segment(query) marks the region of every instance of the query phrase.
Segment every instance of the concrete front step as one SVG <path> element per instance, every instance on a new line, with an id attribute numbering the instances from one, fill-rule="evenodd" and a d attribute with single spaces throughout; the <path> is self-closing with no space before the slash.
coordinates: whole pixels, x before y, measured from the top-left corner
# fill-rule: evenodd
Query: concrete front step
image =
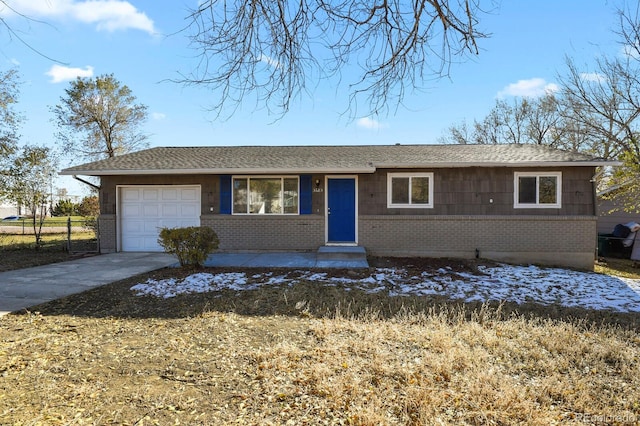
<path id="1" fill-rule="evenodd" d="M 350 246 L 323 246 L 318 249 L 316 256 L 317 260 L 315 266 L 319 268 L 368 268 L 370 264 L 368 264 L 364 247 Z"/>
<path id="2" fill-rule="evenodd" d="M 317 260 L 366 260 L 366 251 L 364 247 L 354 246 L 320 246 L 317 252 Z"/>

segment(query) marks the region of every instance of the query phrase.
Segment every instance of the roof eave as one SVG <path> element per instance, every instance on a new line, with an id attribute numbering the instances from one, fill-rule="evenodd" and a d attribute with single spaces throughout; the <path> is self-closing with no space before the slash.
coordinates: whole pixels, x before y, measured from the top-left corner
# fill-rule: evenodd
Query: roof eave
<path id="1" fill-rule="evenodd" d="M 224 174 L 241 175 L 260 174 L 264 175 L 273 174 L 307 174 L 311 173 L 326 174 L 337 173 L 335 174 L 356 173 L 373 173 L 376 171 L 375 167 L 365 167 L 363 168 L 306 168 L 302 169 L 298 168 L 287 169 L 265 168 L 230 168 L 208 169 L 144 169 L 122 170 L 93 170 L 89 169 L 83 170 L 76 170 L 66 169 L 59 172 L 60 175 L 110 176 L 119 175 L 156 175 L 161 174 L 165 175 L 198 174 L 212 174 L 217 175 Z"/>
<path id="2" fill-rule="evenodd" d="M 454 168 L 477 167 L 589 167 L 612 166 L 621 166 L 623 163 L 616 161 L 540 161 L 524 162 L 520 161 L 514 162 L 448 162 L 426 163 L 376 163 L 375 168 L 387 168 L 391 169 L 396 168 Z"/>
<path id="3" fill-rule="evenodd" d="M 91 169 L 66 169 L 59 172 L 60 175 L 106 176 L 122 175 L 152 175 L 165 174 L 170 175 L 193 174 L 231 174 L 236 175 L 263 174 L 306 174 L 310 173 L 327 174 L 361 173 L 365 174 L 374 173 L 378 168 L 393 169 L 424 168 L 452 168 L 475 167 L 585 167 L 618 166 L 623 164 L 618 161 L 560 161 L 508 162 L 445 162 L 423 163 L 378 163 L 369 167 L 351 168 L 337 168 L 333 167 L 317 168 L 214 168 L 206 169 L 202 168 L 186 169 L 107 169 L 103 170 Z"/>

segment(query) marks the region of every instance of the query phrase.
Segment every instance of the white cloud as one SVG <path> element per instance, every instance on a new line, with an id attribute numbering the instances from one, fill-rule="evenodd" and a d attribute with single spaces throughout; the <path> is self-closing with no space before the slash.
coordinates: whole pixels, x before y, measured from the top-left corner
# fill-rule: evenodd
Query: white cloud
<path id="1" fill-rule="evenodd" d="M 356 123 L 358 127 L 374 130 L 379 130 L 388 127 L 386 124 L 380 122 L 369 117 L 365 117 L 358 119 Z"/>
<path id="2" fill-rule="evenodd" d="M 151 115 L 152 119 L 155 120 L 163 120 L 166 118 L 166 114 L 158 112 L 153 112 Z"/>
<path id="3" fill-rule="evenodd" d="M 153 21 L 144 13 L 139 11 L 129 1 L 117 0 L 88 0 L 84 1 L 72 0 L 6 0 L 8 7 L 0 8 L 0 16 L 8 16 L 12 14 L 11 10 L 30 17 L 56 19 L 72 19 L 84 23 L 96 25 L 97 29 L 111 32 L 119 30 L 136 29 L 152 34 L 156 33 Z"/>
<path id="4" fill-rule="evenodd" d="M 496 94 L 500 98 L 507 96 L 517 96 L 534 98 L 544 96 L 545 94 L 557 92 L 559 89 L 558 85 L 554 83 L 547 83 L 543 78 L 534 78 L 526 80 L 519 80 L 518 82 L 510 84 Z"/>
<path id="5" fill-rule="evenodd" d="M 265 63 L 275 68 L 279 68 L 281 67 L 280 63 L 276 60 L 266 55 L 262 54 L 261 53 L 260 60 L 260 61 Z"/>
<path id="6" fill-rule="evenodd" d="M 91 66 L 86 66 L 84 69 L 80 68 L 67 67 L 55 64 L 45 74 L 51 77 L 50 83 L 58 83 L 73 80 L 78 77 L 92 77 L 94 68 Z"/>
<path id="7" fill-rule="evenodd" d="M 636 60 L 640 59 L 639 52 L 640 48 L 626 44 L 621 49 L 621 56 Z"/>
<path id="8" fill-rule="evenodd" d="M 606 76 L 602 74 L 593 72 L 595 73 L 584 73 L 580 74 L 580 78 L 585 81 L 599 83 L 606 81 Z"/>

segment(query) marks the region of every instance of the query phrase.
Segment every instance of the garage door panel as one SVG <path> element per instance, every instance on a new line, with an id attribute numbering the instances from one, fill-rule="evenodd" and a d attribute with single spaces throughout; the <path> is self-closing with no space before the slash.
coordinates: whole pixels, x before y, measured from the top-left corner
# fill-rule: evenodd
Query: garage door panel
<path id="1" fill-rule="evenodd" d="M 200 209 L 200 205 L 192 204 L 182 204 L 178 207 L 180 207 L 180 214 L 182 217 L 187 216 L 194 217 L 198 216 Z"/>
<path id="2" fill-rule="evenodd" d="M 199 193 L 195 190 L 189 189 L 184 189 L 186 190 L 181 191 L 181 200 L 184 201 L 198 201 L 199 203 L 199 196 L 198 198 Z"/>
<path id="3" fill-rule="evenodd" d="M 126 240 L 126 245 L 123 244 L 122 250 L 132 252 L 139 251 L 163 251 L 162 247 L 157 243 L 157 238 L 143 237 L 137 237 Z"/>
<path id="4" fill-rule="evenodd" d="M 156 236 L 155 238 L 149 237 L 145 237 L 142 243 L 145 249 L 145 251 L 163 251 L 162 247 L 158 244 L 158 239 Z"/>
<path id="5" fill-rule="evenodd" d="M 122 190 L 121 195 L 123 200 L 126 201 L 132 201 L 139 200 L 140 198 L 140 191 L 141 190 L 137 189 L 126 188 Z"/>
<path id="6" fill-rule="evenodd" d="M 157 242 L 160 229 L 164 227 L 171 228 L 200 225 L 200 213 L 201 209 L 200 194 L 200 187 L 196 186 L 190 187 L 139 187 L 123 187 L 120 192 L 121 196 L 120 206 L 121 218 L 120 224 L 121 234 L 121 251 L 162 251 L 162 247 Z"/>
<path id="7" fill-rule="evenodd" d="M 176 219 L 171 220 L 165 218 L 159 223 L 161 223 L 161 227 L 168 228 L 174 228 L 181 227 L 181 221 L 180 221 Z"/>
<path id="8" fill-rule="evenodd" d="M 179 217 L 180 215 L 179 211 L 181 210 L 180 206 L 176 203 L 168 204 L 170 203 L 163 203 L 161 206 L 162 211 L 161 216 L 164 217 Z"/>
<path id="9" fill-rule="evenodd" d="M 157 221 L 146 221 L 142 227 L 142 231 L 144 235 L 151 234 L 155 234 L 153 233 L 159 234 L 160 227 Z"/>
<path id="10" fill-rule="evenodd" d="M 123 231 L 129 234 L 138 233 L 144 232 L 145 221 L 141 220 L 126 220 L 128 221 L 123 221 L 122 229 Z"/>
<path id="11" fill-rule="evenodd" d="M 142 199 L 146 201 L 149 201 L 158 200 L 159 196 L 159 190 L 157 189 L 143 189 L 143 195 Z"/>
<path id="12" fill-rule="evenodd" d="M 142 216 L 146 218 L 151 219 L 156 218 L 160 216 L 159 207 L 157 204 L 148 204 L 146 203 L 142 205 Z"/>
<path id="13" fill-rule="evenodd" d="M 123 204 L 121 209 L 122 213 L 122 215 L 128 217 L 132 218 L 141 216 L 141 209 L 139 204 Z"/>
<path id="14" fill-rule="evenodd" d="M 176 201 L 180 199 L 179 197 L 179 193 L 183 191 L 182 190 L 170 189 L 166 189 L 162 191 L 161 199 L 164 201 Z"/>
<path id="15" fill-rule="evenodd" d="M 128 238 L 127 240 L 123 241 L 123 245 L 122 250 L 125 251 L 140 251 L 144 250 L 144 246 L 143 242 L 141 238 Z"/>

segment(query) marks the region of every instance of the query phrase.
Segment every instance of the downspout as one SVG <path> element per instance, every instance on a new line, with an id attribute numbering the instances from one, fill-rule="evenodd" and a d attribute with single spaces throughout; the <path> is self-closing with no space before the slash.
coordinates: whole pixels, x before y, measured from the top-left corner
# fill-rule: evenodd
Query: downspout
<path id="1" fill-rule="evenodd" d="M 96 185 L 81 178 L 80 178 L 76 175 L 72 175 L 73 178 L 85 184 L 90 186 L 98 191 L 101 189 L 100 187 Z"/>
<path id="2" fill-rule="evenodd" d="M 599 249 L 599 239 L 597 230 L 598 216 L 599 218 L 598 207 L 597 182 L 598 178 L 603 174 L 605 168 L 601 168 L 591 179 L 592 187 L 593 212 L 593 214 L 596 219 L 596 232 L 595 251 L 594 255 L 596 262 L 600 256 Z"/>
<path id="3" fill-rule="evenodd" d="M 604 167 L 600 167 L 602 168 L 591 178 L 590 182 L 592 183 L 593 203 L 593 212 L 594 216 L 598 217 L 598 205 L 597 207 L 598 202 L 597 181 L 599 178 L 604 172 Z"/>

